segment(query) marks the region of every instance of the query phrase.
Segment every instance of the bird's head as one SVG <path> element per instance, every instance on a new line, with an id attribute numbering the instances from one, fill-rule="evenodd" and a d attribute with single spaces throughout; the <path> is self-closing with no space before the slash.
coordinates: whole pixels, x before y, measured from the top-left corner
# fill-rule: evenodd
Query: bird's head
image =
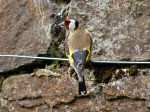
<path id="1" fill-rule="evenodd" d="M 71 19 L 67 17 L 64 22 L 65 28 L 70 31 L 76 31 L 74 30 L 78 29 L 79 25 L 79 22 L 77 20 L 73 19 Z"/>

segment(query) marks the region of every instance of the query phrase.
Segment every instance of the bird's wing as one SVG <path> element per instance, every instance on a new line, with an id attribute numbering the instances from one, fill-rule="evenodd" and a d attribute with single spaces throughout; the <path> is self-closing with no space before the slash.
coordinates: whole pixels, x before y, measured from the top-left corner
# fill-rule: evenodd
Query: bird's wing
<path id="1" fill-rule="evenodd" d="M 79 50 L 80 51 L 84 53 L 86 50 L 86 55 L 85 59 L 86 57 L 86 62 L 90 60 L 91 54 L 92 43 L 92 39 L 90 33 L 84 30 L 79 30 L 73 33 L 73 34 L 71 33 L 68 37 L 69 54 L 70 55 L 69 57 L 71 62 L 73 62 L 72 56 L 75 52 Z M 79 52 L 78 54 L 80 54 Z"/>

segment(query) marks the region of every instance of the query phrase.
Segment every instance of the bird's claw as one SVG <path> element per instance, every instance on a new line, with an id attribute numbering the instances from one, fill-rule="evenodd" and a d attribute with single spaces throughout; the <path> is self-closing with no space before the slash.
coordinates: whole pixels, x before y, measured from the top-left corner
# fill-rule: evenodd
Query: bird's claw
<path id="1" fill-rule="evenodd" d="M 78 94 L 82 95 L 86 95 L 87 93 L 87 91 L 80 91 L 80 93 Z"/>

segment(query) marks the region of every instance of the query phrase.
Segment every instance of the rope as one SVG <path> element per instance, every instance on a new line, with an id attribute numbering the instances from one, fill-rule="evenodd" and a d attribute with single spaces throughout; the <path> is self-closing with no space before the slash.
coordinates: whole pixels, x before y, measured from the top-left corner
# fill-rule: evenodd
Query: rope
<path id="1" fill-rule="evenodd" d="M 150 65 L 150 62 L 148 61 L 120 61 L 106 60 L 100 60 L 96 61 L 92 60 L 92 63 L 101 64 L 129 64 L 127 65 L 133 64 L 144 65 L 142 64 L 146 65 Z M 34 56 L 20 55 L 0 55 L 0 57 L 5 57 L 20 58 L 35 59 L 45 60 L 49 60 L 64 61 L 68 61 L 70 60 L 66 58 L 62 58 L 48 57 L 40 57 Z"/>
<path id="2" fill-rule="evenodd" d="M 111 61 L 107 60 L 109 61 L 105 60 L 103 61 L 91 61 L 94 63 L 109 64 L 124 64 L 131 65 L 129 64 L 134 65 L 135 63 L 135 65 L 139 64 L 137 65 L 146 65 L 144 64 L 149 65 L 150 65 L 150 62 L 146 61 L 119 61 L 115 60 L 117 61 L 109 60 Z"/>
<path id="3" fill-rule="evenodd" d="M 47 60 L 56 60 L 63 61 L 67 61 L 69 60 L 64 58 L 60 58 L 46 57 L 39 57 L 33 56 L 19 55 L 0 55 L 0 57 L 8 57 L 17 58 L 21 58 L 34 59 Z"/>

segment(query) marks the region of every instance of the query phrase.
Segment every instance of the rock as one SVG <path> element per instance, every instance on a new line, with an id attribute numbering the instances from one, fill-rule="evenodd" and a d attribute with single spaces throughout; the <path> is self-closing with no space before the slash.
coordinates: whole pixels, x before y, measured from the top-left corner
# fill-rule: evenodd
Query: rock
<path id="1" fill-rule="evenodd" d="M 44 101 L 41 99 L 28 99 L 24 100 L 22 102 L 22 100 L 15 103 L 21 107 L 28 108 L 30 108 L 42 105 L 44 104 Z"/>
<path id="2" fill-rule="evenodd" d="M 70 111 L 72 112 L 76 111 L 81 112 L 81 111 L 88 112 L 106 112 L 104 111 L 110 112 L 114 111 L 123 112 L 135 111 L 140 112 L 147 112 L 149 111 L 148 107 L 149 109 L 149 81 L 150 77 L 148 75 L 146 76 L 142 76 L 134 77 L 134 79 L 130 77 L 131 78 L 126 78 L 118 81 L 106 84 L 104 84 L 103 89 L 101 92 L 101 93 L 93 95 L 88 97 L 80 98 L 76 99 L 73 103 L 69 104 L 58 105 L 58 106 L 54 108 L 54 112 Z"/>
<path id="3" fill-rule="evenodd" d="M 59 46 L 64 39 L 65 35 L 65 30 L 59 26 L 58 25 L 63 19 L 64 18 L 57 14 L 61 11 L 62 7 L 61 5 L 56 5 L 57 1 L 49 0 L 24 0 L 20 1 L 14 0 L 1 0 L 0 5 L 0 12 L 1 16 L 0 19 L 1 23 L 0 24 L 0 54 L 9 54 L 26 55 L 37 56 L 41 54 L 49 54 L 52 56 L 60 56 L 65 55 L 59 52 L 63 52 L 62 48 L 60 51 Z M 33 62 L 35 59 L 20 59 L 16 58 L 0 57 L 0 72 L 8 71 L 19 67 L 26 64 Z M 65 0 L 63 5 L 65 5 L 70 2 L 68 1 L 70 0 Z M 52 43 L 50 42 L 53 41 Z"/>
<path id="4" fill-rule="evenodd" d="M 109 82 L 115 73 L 116 68 L 101 67 L 100 71 L 98 67 L 96 73 L 97 76 L 93 77 L 94 72 L 85 69 L 85 76 L 87 88 L 89 94 L 83 97 L 78 95 L 78 86 L 75 80 L 65 75 L 67 70 L 63 65 L 55 68 L 61 75 L 55 73 L 50 70 L 44 69 L 40 69 L 31 74 L 18 74 L 14 76 L 9 75 L 3 82 L 2 78 L 2 87 L 0 93 L 0 112 L 82 112 L 130 112 L 149 112 L 150 90 L 150 81 L 149 70 L 143 71 L 138 69 L 138 71 L 134 68 L 124 69 L 125 72 L 117 71 L 118 75 L 115 77 L 115 81 Z M 106 0 L 75 0 L 77 1 L 72 0 L 69 15 L 74 18 L 76 18 L 81 22 L 81 26 L 85 27 L 92 33 L 93 39 L 93 59 L 110 60 L 112 59 L 117 60 L 125 58 L 129 58 L 133 60 L 137 59 L 148 59 L 149 57 L 149 15 L 149 8 L 150 4 L 149 0 Z M 35 4 L 34 5 L 32 0 L 24 0 L 20 1 L 16 0 L 1 0 L 0 5 L 0 15 L 1 13 L 0 21 L 2 21 L 0 24 L 0 54 L 11 53 L 34 55 L 37 55 L 41 53 L 52 52 L 56 56 L 60 56 L 58 52 L 59 47 L 62 51 L 63 47 L 62 43 L 64 36 L 64 29 L 60 29 L 57 25 L 61 20 L 62 18 L 57 18 L 56 14 L 63 8 L 62 2 L 58 4 L 59 0 L 34 0 Z M 33 61 L 33 60 L 5 58 L 1 58 L 0 63 L 0 71 L 3 71 L 12 69 Z M 39 14 L 39 6 L 43 11 L 42 15 Z M 49 45 L 52 40 L 54 42 L 49 46 Z M 49 40 L 47 36 L 53 38 Z M 93 83 L 94 79 L 98 83 Z M 48 6 L 47 2 L 51 2 Z M 104 84 L 99 83 L 104 81 Z M 70 1 L 67 0 L 66 4 Z M 126 73 L 127 70 L 130 73 Z M 59 22 L 55 19 L 60 20 Z M 56 1 L 58 5 L 55 4 Z M 52 35 L 48 34 L 52 33 Z"/>
<path id="5" fill-rule="evenodd" d="M 1 15 L 0 19 L 1 23 L 0 21 L 0 54 L 10 54 L 27 55 L 31 55 L 36 56 L 39 54 L 45 54 L 50 43 L 50 39 L 47 38 L 44 31 L 42 30 L 40 24 L 39 26 L 38 22 L 34 16 L 32 16 L 28 8 L 28 0 L 23 0 L 19 1 L 15 0 L 1 0 L 0 5 L 0 13 Z M 18 67 L 25 64 L 30 63 L 34 60 L 32 59 L 25 59 L 7 58 L 9 57 L 4 58 L 0 57 L 0 72 L 7 71 Z"/>
<path id="6" fill-rule="evenodd" d="M 51 76 L 56 77 L 60 77 L 62 75 L 60 74 L 47 69 L 38 69 L 37 71 L 31 74 L 31 76 L 35 76 L 39 77 L 44 76 L 48 77 Z"/>
<path id="7" fill-rule="evenodd" d="M 73 82 L 75 81 L 64 76 L 60 79 L 61 78 L 53 78 L 43 77 L 39 78 L 37 77 L 33 77 L 28 74 L 24 74 L 26 75 L 14 76 L 10 77 L 3 82 L 2 93 L 2 101 L 6 100 L 8 102 L 2 105 L 6 107 L 7 107 L 9 111 L 12 111 L 11 109 L 15 109 L 13 111 L 18 112 L 21 110 L 23 110 L 19 112 L 24 112 L 23 111 L 24 109 L 31 110 L 33 111 L 30 112 L 35 112 L 36 108 L 46 108 L 50 109 L 50 107 L 52 107 L 58 104 L 60 104 L 72 102 L 77 94 L 77 88 L 76 90 L 77 85 Z M 32 109 L 29 108 L 33 108 L 33 110 Z M 49 107 L 44 107 L 47 106 Z"/>
<path id="8" fill-rule="evenodd" d="M 120 1 L 122 0 L 96 0 L 98 1 L 92 0 L 78 0 L 74 1 L 72 0 L 71 4 L 70 15 L 73 19 L 74 18 L 78 19 L 82 26 L 88 29 L 92 34 L 94 44 L 93 45 L 93 58 L 97 59 L 98 60 L 116 60 L 125 59 L 138 60 L 142 60 L 149 59 L 150 54 L 149 51 L 150 46 L 149 43 L 150 27 L 149 23 L 150 23 L 148 10 L 150 6 L 150 2 L 147 0 L 131 0 L 133 1 L 126 0 Z"/>
<path id="9" fill-rule="evenodd" d="M 149 110 L 145 107 L 145 103 L 144 102 L 136 101 L 130 101 L 126 100 L 122 101 L 123 100 L 116 102 L 111 102 L 105 101 L 100 98 L 96 98 L 98 99 L 93 101 L 92 98 L 90 101 L 88 98 L 84 98 L 79 100 L 78 100 L 72 104 L 70 105 L 62 105 L 54 109 L 54 112 L 66 112 L 64 111 L 73 112 L 80 112 L 84 111 L 85 112 L 110 112 L 114 111 L 123 112 L 121 111 L 126 112 L 132 111 L 141 112 L 148 112 Z"/>
<path id="10" fill-rule="evenodd" d="M 34 77 L 29 74 L 23 74 L 25 75 L 13 76 L 9 77 L 3 82 L 2 89 L 0 96 L 0 110 L 2 109 L 6 111 L 15 112 L 27 112 L 25 111 L 32 112 L 68 112 L 82 112 L 80 111 L 89 112 L 106 112 L 104 111 L 110 112 L 114 111 L 123 112 L 133 111 L 142 112 L 149 112 L 149 103 L 150 99 L 149 95 L 150 83 L 149 85 L 150 79 L 150 75 L 141 75 L 133 77 L 128 77 L 120 79 L 116 81 L 103 84 L 91 85 L 88 80 L 86 83 L 88 91 L 94 90 L 86 96 L 82 97 L 83 96 L 78 96 L 77 83 L 74 79 L 70 78 L 67 76 L 62 74 L 60 77 Z M 43 68 L 40 72 L 36 72 L 36 74 L 42 74 L 42 70 L 46 74 Z"/>
<path id="11" fill-rule="evenodd" d="M 106 98 L 110 100 L 117 99 L 121 98 L 121 97 L 138 100 L 145 100 L 149 101 L 150 99 L 150 92 L 149 94 L 150 86 L 150 77 L 148 76 L 139 76 L 135 78 L 125 78 L 115 81 L 109 83 L 108 85 L 104 86 L 104 91 L 103 89 L 105 96 L 106 94 Z"/>

